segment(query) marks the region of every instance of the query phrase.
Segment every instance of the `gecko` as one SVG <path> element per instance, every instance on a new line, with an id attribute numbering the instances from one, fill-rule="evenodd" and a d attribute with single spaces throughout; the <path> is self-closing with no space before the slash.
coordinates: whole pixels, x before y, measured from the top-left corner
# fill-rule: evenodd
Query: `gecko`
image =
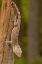
<path id="1" fill-rule="evenodd" d="M 11 37 L 11 41 L 9 41 L 6 39 L 5 43 L 11 44 L 12 48 L 13 48 L 13 52 L 19 57 L 21 57 L 22 51 L 18 43 L 18 37 L 20 28 L 21 18 L 20 12 L 18 8 L 14 2 L 11 2 L 11 19 L 14 23 L 14 28 L 12 30 Z"/>

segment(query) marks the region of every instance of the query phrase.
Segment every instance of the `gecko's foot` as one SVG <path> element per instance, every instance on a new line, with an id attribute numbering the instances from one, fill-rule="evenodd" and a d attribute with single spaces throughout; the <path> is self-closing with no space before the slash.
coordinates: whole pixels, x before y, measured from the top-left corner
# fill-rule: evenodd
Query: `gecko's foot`
<path id="1" fill-rule="evenodd" d="M 6 38 L 5 44 L 7 44 L 7 40 L 8 41 Z"/>

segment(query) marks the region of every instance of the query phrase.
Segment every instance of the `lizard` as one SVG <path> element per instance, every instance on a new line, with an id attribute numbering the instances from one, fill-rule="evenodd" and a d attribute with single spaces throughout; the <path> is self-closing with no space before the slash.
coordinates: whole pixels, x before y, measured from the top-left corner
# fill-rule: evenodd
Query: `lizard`
<path id="1" fill-rule="evenodd" d="M 18 43 L 18 37 L 20 28 L 21 18 L 20 12 L 18 8 L 14 2 L 11 2 L 11 19 L 14 23 L 14 28 L 12 30 L 11 37 L 11 41 L 9 41 L 6 39 L 5 43 L 11 44 L 12 48 L 13 48 L 13 52 L 19 57 L 21 57 L 22 50 L 21 49 Z"/>

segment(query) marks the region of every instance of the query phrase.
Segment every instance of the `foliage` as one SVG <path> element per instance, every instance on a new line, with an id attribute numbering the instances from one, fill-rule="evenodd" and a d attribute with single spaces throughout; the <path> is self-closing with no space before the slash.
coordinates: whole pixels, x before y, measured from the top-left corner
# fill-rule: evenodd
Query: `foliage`
<path id="1" fill-rule="evenodd" d="M 14 62 L 14 64 L 27 64 L 26 59 L 23 57 L 19 58 L 16 58 Z"/>
<path id="2" fill-rule="evenodd" d="M 28 13 L 27 8 L 27 0 L 21 0 L 21 6 L 22 14 L 22 18 L 23 22 L 27 22 L 27 17 Z"/>
<path id="3" fill-rule="evenodd" d="M 33 59 L 32 59 L 30 63 L 31 64 L 42 64 L 42 57 L 37 58 Z"/>
<path id="4" fill-rule="evenodd" d="M 2 1 L 3 0 L 0 0 L 0 6 L 1 8 Z"/>

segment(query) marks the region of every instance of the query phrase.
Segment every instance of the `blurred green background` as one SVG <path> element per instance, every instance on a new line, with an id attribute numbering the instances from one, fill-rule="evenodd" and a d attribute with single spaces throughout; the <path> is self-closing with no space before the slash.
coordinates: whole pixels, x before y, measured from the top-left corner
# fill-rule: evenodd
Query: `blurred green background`
<path id="1" fill-rule="evenodd" d="M 14 64 L 28 64 L 28 62 L 31 64 L 42 64 L 42 0 L 13 0 L 17 5 L 21 13 L 21 28 L 19 36 L 19 43 L 22 49 L 22 54 L 21 58 L 18 58 L 16 55 L 15 57 Z M 1 7 L 2 0 L 0 0 L 0 9 Z"/>

